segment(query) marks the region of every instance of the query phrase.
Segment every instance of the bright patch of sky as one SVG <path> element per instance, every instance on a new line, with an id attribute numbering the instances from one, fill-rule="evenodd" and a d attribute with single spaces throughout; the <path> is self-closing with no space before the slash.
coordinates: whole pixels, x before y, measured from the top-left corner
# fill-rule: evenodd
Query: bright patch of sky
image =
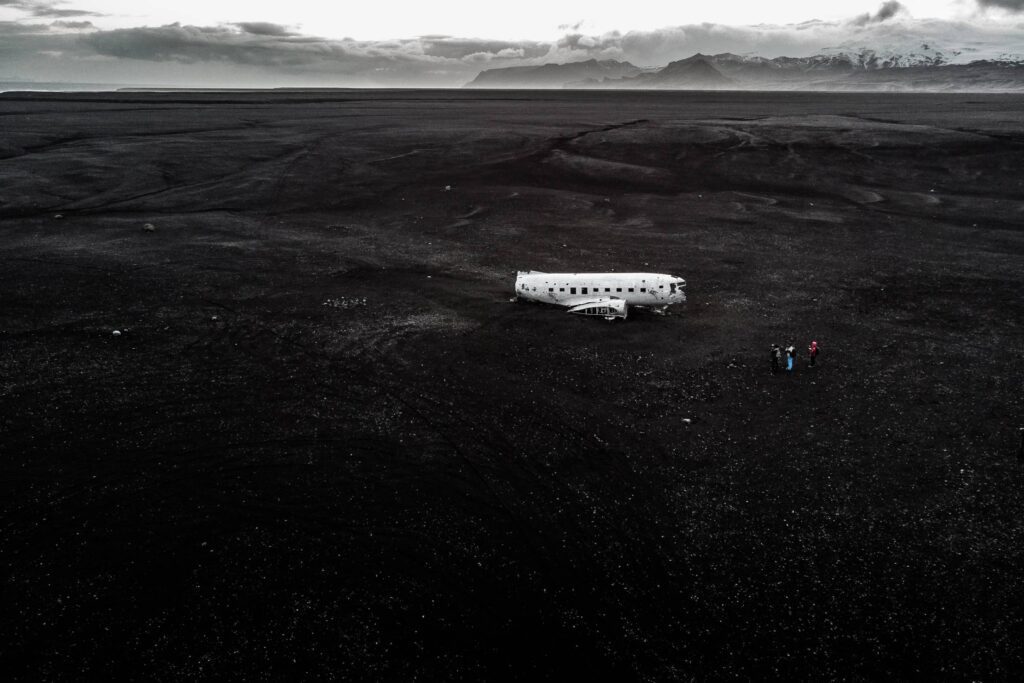
<path id="1" fill-rule="evenodd" d="M 590 0 L 517 0 L 512 3 L 495 3 L 478 0 L 436 0 L 337 2 L 318 0 L 289 0 L 285 2 L 257 2 L 250 0 L 126 0 L 67 0 L 58 5 L 61 9 L 90 11 L 103 15 L 89 18 L 99 28 L 165 25 L 176 22 L 188 25 L 207 26 L 237 22 L 270 22 L 291 27 L 297 32 L 331 38 L 351 37 L 360 40 L 380 40 L 433 34 L 511 40 L 551 40 L 572 31 L 596 36 L 611 31 L 650 30 L 670 26 L 708 22 L 736 26 L 764 24 L 793 24 L 811 20 L 839 20 L 877 11 L 881 0 L 849 0 L 823 3 L 819 0 L 717 0 L 707 3 L 667 3 L 662 0 L 601 3 Z M 974 0 L 900 0 L 904 8 L 915 18 L 965 18 L 978 13 Z M 16 11 L 4 8 L 0 14 L 12 19 Z"/>

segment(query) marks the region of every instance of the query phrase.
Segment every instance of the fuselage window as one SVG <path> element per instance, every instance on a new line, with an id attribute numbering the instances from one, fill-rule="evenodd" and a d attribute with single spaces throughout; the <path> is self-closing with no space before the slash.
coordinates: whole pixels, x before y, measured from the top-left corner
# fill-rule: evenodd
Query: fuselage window
<path id="1" fill-rule="evenodd" d="M 618 288 L 616 288 L 616 292 L 622 292 L 622 288 L 620 287 Z"/>
<path id="2" fill-rule="evenodd" d="M 645 292 L 647 291 L 645 287 L 641 287 L 643 288 L 640 288 L 640 292 Z"/>
<path id="3" fill-rule="evenodd" d="M 586 287 L 582 287 L 581 289 L 581 293 L 585 295 L 586 294 L 588 293 L 588 288 Z"/>
<path id="4" fill-rule="evenodd" d="M 549 292 L 553 292 L 554 290 L 554 288 L 549 288 Z"/>
<path id="5" fill-rule="evenodd" d="M 607 287 L 603 290 L 606 292 L 610 292 L 611 290 L 611 289 Z"/>
<path id="6" fill-rule="evenodd" d="M 576 294 L 576 289 L 577 288 L 573 287 L 569 289 L 571 294 Z"/>
<path id="7" fill-rule="evenodd" d="M 675 283 L 670 283 L 670 291 L 671 293 L 675 293 L 676 287 Z"/>
<path id="8" fill-rule="evenodd" d="M 563 292 L 566 290 L 563 288 L 559 288 L 560 293 L 561 292 Z"/>
<path id="9" fill-rule="evenodd" d="M 659 289 L 663 289 L 664 287 L 663 285 L 659 285 L 658 287 Z"/>
<path id="10" fill-rule="evenodd" d="M 633 292 L 634 290 L 634 288 L 630 287 L 632 288 L 628 288 L 628 292 Z"/>

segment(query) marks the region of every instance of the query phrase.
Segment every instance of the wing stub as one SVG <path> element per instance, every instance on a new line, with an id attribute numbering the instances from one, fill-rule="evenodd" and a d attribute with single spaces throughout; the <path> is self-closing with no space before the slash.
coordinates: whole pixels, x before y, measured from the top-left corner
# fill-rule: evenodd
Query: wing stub
<path id="1" fill-rule="evenodd" d="M 628 307 L 626 301 L 622 299 L 610 298 L 600 298 L 577 304 L 569 308 L 567 312 L 571 314 L 593 317 L 602 317 L 608 320 L 613 320 L 617 318 L 625 319 L 628 314 Z"/>

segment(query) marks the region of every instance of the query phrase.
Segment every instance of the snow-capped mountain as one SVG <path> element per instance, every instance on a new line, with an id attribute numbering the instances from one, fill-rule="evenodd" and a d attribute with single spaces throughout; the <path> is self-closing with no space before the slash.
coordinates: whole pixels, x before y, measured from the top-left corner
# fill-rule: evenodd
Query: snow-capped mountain
<path id="1" fill-rule="evenodd" d="M 841 47 L 824 49 L 815 55 L 806 57 L 779 57 L 770 59 L 754 55 L 739 55 L 725 53 L 709 57 L 716 66 L 737 68 L 741 66 L 766 67 L 776 69 L 792 69 L 811 70 L 832 69 L 865 70 L 922 67 L 967 63 L 972 60 L 963 59 L 965 52 L 961 50 L 943 51 L 925 43 L 912 50 L 901 52 L 864 47 L 856 48 Z"/>
<path id="2" fill-rule="evenodd" d="M 843 46 L 825 49 L 812 56 L 767 58 L 756 55 L 725 53 L 710 55 L 697 54 L 656 69 L 641 69 L 628 63 L 593 61 L 575 64 L 493 69 L 481 73 L 469 87 L 559 87 L 582 88 L 749 89 L 825 90 L 1012 91 L 1024 91 L 1024 55 L 1004 52 L 993 56 L 975 47 L 939 48 L 930 43 L 919 43 L 902 49 Z"/>
<path id="3" fill-rule="evenodd" d="M 961 63 L 962 50 L 957 49 L 946 51 L 938 49 L 927 43 L 923 43 L 913 48 L 902 51 L 861 47 L 853 49 L 847 48 L 830 48 L 822 51 L 819 57 L 827 57 L 849 63 L 853 68 L 872 69 L 905 68 L 911 67 L 934 66 Z"/>

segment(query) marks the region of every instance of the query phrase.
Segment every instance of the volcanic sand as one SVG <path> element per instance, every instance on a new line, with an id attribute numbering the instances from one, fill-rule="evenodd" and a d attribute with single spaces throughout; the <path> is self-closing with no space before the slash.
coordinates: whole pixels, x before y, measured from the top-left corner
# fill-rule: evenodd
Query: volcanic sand
<path id="1" fill-rule="evenodd" d="M 0 96 L 0 563 L 4 576 L 1 653 L 11 674 L 31 677 L 460 679 L 612 676 L 620 680 L 739 678 L 1010 678 L 1024 666 L 1024 464 L 1016 459 L 1024 402 L 1024 96 L 608 92 L 283 91 Z M 509 302 L 517 269 L 664 272 L 687 278 L 689 302 L 663 317 L 634 309 L 625 323 L 581 319 L 554 307 Z M 796 372 L 772 376 L 767 353 L 772 342 L 800 349 Z M 814 338 L 824 350 L 812 369 L 804 350 Z"/>

